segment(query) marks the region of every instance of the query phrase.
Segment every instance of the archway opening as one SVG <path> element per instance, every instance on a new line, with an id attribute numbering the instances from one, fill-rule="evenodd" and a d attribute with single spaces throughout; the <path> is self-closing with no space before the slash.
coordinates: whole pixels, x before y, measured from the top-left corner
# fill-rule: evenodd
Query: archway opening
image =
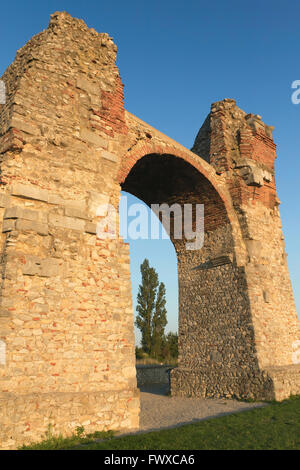
<path id="1" fill-rule="evenodd" d="M 243 270 L 236 265 L 234 243 L 231 224 L 222 198 L 210 181 L 197 169 L 182 158 L 167 154 L 148 154 L 139 159 L 131 169 L 122 185 L 122 190 L 131 193 L 143 201 L 149 206 L 165 204 L 169 208 L 177 206 L 181 209 L 181 219 L 174 209 L 169 212 L 169 234 L 177 255 L 179 304 L 179 317 L 178 340 L 179 350 L 178 367 L 172 374 L 172 393 L 177 394 L 205 396 L 217 396 L 218 391 L 227 387 L 230 393 L 238 386 L 236 381 L 232 385 L 232 369 L 239 374 L 247 359 L 247 368 L 251 367 L 249 357 L 254 356 L 251 341 L 245 341 L 245 337 L 251 338 L 253 334 L 249 320 L 249 304 L 247 296 L 243 295 L 247 288 Z M 192 207 L 190 229 L 185 231 L 186 226 L 185 209 L 187 205 Z M 190 247 L 188 234 L 199 238 L 200 242 Z M 198 206 L 203 208 L 202 217 L 203 224 L 199 223 L 197 210 Z M 181 238 L 178 233 L 178 217 L 182 225 Z"/>
<path id="2" fill-rule="evenodd" d="M 158 231 L 155 237 L 151 237 L 151 222 L 155 216 L 147 205 L 141 200 L 129 193 L 122 191 L 119 207 L 120 223 L 120 234 L 123 238 L 125 243 L 129 243 L 130 247 L 130 264 L 132 291 L 132 301 L 136 321 L 137 311 L 136 312 L 138 291 L 141 281 L 141 266 L 146 258 L 149 262 L 150 267 L 154 268 L 158 276 L 158 282 L 164 284 L 166 293 L 165 295 L 167 316 L 167 323 L 164 329 L 164 335 L 166 339 L 170 333 L 177 335 L 178 331 L 178 289 L 177 258 L 174 246 L 167 233 L 162 226 L 161 222 L 157 221 Z M 142 335 L 140 330 L 135 324 L 135 346 L 141 350 L 142 345 Z M 163 351 L 168 357 L 161 357 L 159 361 L 166 361 L 170 358 L 166 346 Z M 151 362 L 151 358 L 140 358 L 137 363 L 144 363 Z"/>

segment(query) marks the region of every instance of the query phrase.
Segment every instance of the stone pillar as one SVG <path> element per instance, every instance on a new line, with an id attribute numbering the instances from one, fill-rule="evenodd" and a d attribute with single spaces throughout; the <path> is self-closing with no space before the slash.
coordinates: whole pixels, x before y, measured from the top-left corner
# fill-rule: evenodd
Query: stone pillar
<path id="1" fill-rule="evenodd" d="M 129 248 L 118 236 L 118 219 L 116 237 L 99 239 L 96 234 L 96 224 L 105 218 L 112 207 L 117 214 L 120 191 L 116 176 L 127 132 L 124 116 L 123 89 L 115 62 L 117 48 L 107 34 L 99 34 L 65 12 L 52 15 L 48 29 L 33 38 L 19 51 L 15 60 L 2 77 L 6 84 L 7 100 L 0 113 L 1 190 L 0 197 L 2 276 L 0 322 L 1 355 L 0 360 L 0 440 L 2 448 L 13 448 L 23 443 L 41 439 L 50 426 L 54 434 L 70 434 L 80 424 L 88 431 L 137 428 L 139 421 L 139 394 L 136 382 L 133 318 L 130 277 Z"/>
<path id="2" fill-rule="evenodd" d="M 226 183 L 231 195 L 233 206 L 239 220 L 242 236 L 242 242 L 246 249 L 245 259 L 238 261 L 240 271 L 244 273 L 244 285 L 239 287 L 240 295 L 246 295 L 249 312 L 249 324 L 253 330 L 253 351 L 259 373 L 265 378 L 266 390 L 258 393 L 254 389 L 249 393 L 255 397 L 281 399 L 300 392 L 300 367 L 295 358 L 295 349 L 300 342 L 299 325 L 288 269 L 278 206 L 280 202 L 277 198 L 274 171 L 274 161 L 276 157 L 276 147 L 272 138 L 272 127 L 265 125 L 258 115 L 246 114 L 237 107 L 234 100 L 226 100 L 213 104 L 210 114 L 199 132 L 192 150 L 200 155 L 203 150 L 206 158 L 215 168 L 217 173 L 226 179 Z M 239 326 L 236 331 L 236 335 L 240 334 L 241 330 Z M 213 294 L 209 290 L 208 299 Z"/>

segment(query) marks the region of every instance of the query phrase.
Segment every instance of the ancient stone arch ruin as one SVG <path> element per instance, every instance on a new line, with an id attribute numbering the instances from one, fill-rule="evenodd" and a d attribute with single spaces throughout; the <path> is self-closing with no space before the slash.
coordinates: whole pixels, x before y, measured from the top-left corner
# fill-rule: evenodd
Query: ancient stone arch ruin
<path id="1" fill-rule="evenodd" d="M 190 151 L 126 111 L 123 104 L 123 86 L 115 63 L 116 47 L 108 34 L 100 34 L 66 13 L 54 13 L 47 29 L 34 37 L 21 49 L 2 77 L 6 87 L 6 103 L 0 106 L 1 185 L 0 190 L 2 273 L 0 323 L 0 440 L 2 448 L 13 448 L 21 443 L 40 439 L 50 422 L 55 432 L 70 433 L 79 423 L 88 430 L 136 428 L 139 423 L 139 393 L 136 382 L 133 318 L 130 278 L 129 249 L 122 239 L 100 239 L 96 236 L 97 206 L 110 203 L 117 209 L 122 188 L 148 203 L 202 203 L 205 209 L 205 238 L 202 250 L 186 251 L 183 241 L 173 239 L 178 259 L 179 293 L 179 364 L 171 376 L 171 393 L 184 396 L 281 399 L 300 392 L 300 367 L 295 360 L 295 345 L 300 338 L 299 329 L 284 247 L 274 175 L 275 145 L 272 139 L 272 128 L 263 123 L 260 116 L 244 113 L 231 98 L 214 103 Z"/>

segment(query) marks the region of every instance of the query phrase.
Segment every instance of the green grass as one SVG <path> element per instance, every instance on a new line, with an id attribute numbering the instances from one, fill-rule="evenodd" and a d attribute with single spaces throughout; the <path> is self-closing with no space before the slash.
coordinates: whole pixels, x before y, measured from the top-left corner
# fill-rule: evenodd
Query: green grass
<path id="1" fill-rule="evenodd" d="M 100 431 L 97 431 L 91 434 L 84 434 L 84 427 L 78 427 L 75 433 L 71 436 L 67 437 L 63 437 L 62 435 L 56 436 L 51 435 L 51 429 L 48 430 L 46 439 L 40 442 L 29 445 L 24 445 L 18 449 L 21 450 L 60 450 L 77 448 L 79 446 L 86 445 L 92 443 L 94 443 L 96 439 L 106 440 L 107 439 L 111 439 L 114 435 L 113 431 L 104 432 Z"/>
<path id="2" fill-rule="evenodd" d="M 266 449 L 300 449 L 300 395 L 278 403 L 272 403 L 267 406 L 204 421 L 176 428 L 155 432 L 116 438 L 108 435 L 102 436 L 109 439 L 96 442 L 90 437 L 82 437 L 73 440 L 62 439 L 56 447 L 50 447 L 58 449 L 107 450 L 204 450 L 223 449 L 228 450 L 251 449 L 255 450 Z M 49 441 L 27 447 L 31 449 L 49 449 Z"/>

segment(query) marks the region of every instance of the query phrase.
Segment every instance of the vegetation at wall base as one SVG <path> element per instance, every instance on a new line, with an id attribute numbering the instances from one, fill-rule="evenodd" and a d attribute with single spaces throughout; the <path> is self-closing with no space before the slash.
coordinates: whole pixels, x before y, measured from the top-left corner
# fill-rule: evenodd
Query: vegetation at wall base
<path id="1" fill-rule="evenodd" d="M 98 450 L 300 450 L 300 396 L 296 396 L 282 402 L 273 402 L 263 407 L 215 418 L 210 419 L 179 427 L 155 432 L 143 433 L 114 438 L 111 433 L 103 433 L 103 437 L 83 436 L 83 433 L 67 439 L 60 438 L 56 441 L 47 441 L 29 446 L 25 446 L 21 449 L 33 449 Z"/>
<path id="2" fill-rule="evenodd" d="M 46 434 L 46 439 L 40 442 L 33 443 L 29 445 L 25 445 L 21 446 L 18 450 L 61 450 L 74 449 L 83 445 L 94 444 L 98 440 L 102 440 L 110 439 L 116 434 L 112 431 L 98 431 L 91 433 L 86 434 L 83 426 L 76 427 L 76 432 L 71 435 L 72 436 L 64 437 L 61 434 L 56 436 L 52 432 L 51 427 L 48 427 L 48 430 Z"/>

